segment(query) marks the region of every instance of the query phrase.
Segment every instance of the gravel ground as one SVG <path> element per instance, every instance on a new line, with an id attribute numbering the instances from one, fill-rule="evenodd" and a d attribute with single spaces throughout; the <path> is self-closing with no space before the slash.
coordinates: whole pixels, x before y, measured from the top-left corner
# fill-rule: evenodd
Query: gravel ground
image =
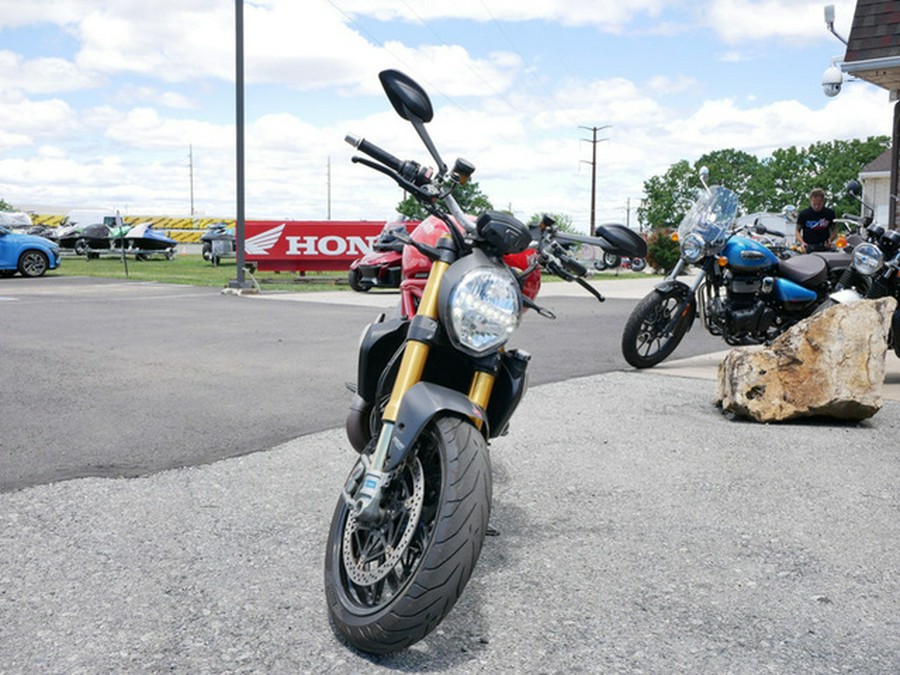
<path id="1" fill-rule="evenodd" d="M 713 406 L 714 382 L 622 371 L 533 387 L 516 414 L 510 435 L 493 442 L 495 537 L 488 538 L 478 566 L 460 602 L 436 632 L 414 647 L 391 657 L 369 658 L 337 642 L 327 623 L 321 572 L 329 518 L 353 455 L 340 429 L 307 435 L 269 451 L 133 479 L 83 478 L 0 494 L 0 673 L 252 672 L 315 673 L 441 672 L 446 673 L 678 672 L 705 673 L 895 673 L 900 671 L 900 513 L 898 444 L 900 404 L 889 400 L 876 416 L 860 424 L 817 422 L 765 425 L 729 420 Z"/>

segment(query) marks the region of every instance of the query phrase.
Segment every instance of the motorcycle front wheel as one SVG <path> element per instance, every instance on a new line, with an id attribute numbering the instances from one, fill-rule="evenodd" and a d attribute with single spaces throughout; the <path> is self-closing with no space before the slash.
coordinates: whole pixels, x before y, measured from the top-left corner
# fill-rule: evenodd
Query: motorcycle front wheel
<path id="1" fill-rule="evenodd" d="M 388 653 L 401 650 L 422 639 L 442 621 L 461 595 L 479 557 L 488 524 L 492 490 L 489 456 L 483 435 L 468 421 L 448 416 L 435 418 L 419 437 L 408 458 L 385 489 L 383 502 L 384 521 L 374 526 L 361 525 L 344 499 L 340 498 L 334 512 L 328 538 L 325 565 L 325 590 L 331 624 L 338 636 L 357 649 L 372 653 Z M 362 460 L 351 471 L 349 482 L 360 481 L 364 472 Z"/>
<path id="2" fill-rule="evenodd" d="M 676 348 L 686 333 L 693 319 L 693 311 L 684 312 L 670 332 L 666 332 L 666 328 L 683 303 L 685 293 L 681 288 L 666 291 L 654 290 L 640 301 L 627 320 L 622 337 L 622 350 L 625 360 L 634 368 L 646 368 L 654 366 L 666 359 Z"/>
<path id="3" fill-rule="evenodd" d="M 361 272 L 357 269 L 350 269 L 348 272 L 348 282 L 352 290 L 359 292 L 368 292 L 371 287 L 369 284 L 363 282 Z"/>

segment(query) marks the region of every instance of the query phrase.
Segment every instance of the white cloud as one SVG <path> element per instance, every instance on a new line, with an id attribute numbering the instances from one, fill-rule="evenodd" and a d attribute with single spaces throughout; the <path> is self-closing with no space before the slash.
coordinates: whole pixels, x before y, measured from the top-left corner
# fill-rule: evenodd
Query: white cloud
<path id="1" fill-rule="evenodd" d="M 39 58 L 27 60 L 20 55 L 3 49 L 0 53 L 0 91 L 8 95 L 10 91 L 18 91 L 33 94 L 43 94 L 75 91 L 100 86 L 102 80 L 77 68 L 73 63 L 61 58 Z"/>
<path id="2" fill-rule="evenodd" d="M 826 3 L 819 0 L 716 0 L 704 3 L 698 16 L 704 16 L 709 26 L 718 33 L 727 44 L 739 44 L 774 38 L 785 41 L 785 47 L 792 40 L 809 41 L 828 37 L 824 22 L 823 8 Z M 856 3 L 852 0 L 835 0 L 828 3 L 835 5 L 836 17 L 835 28 L 848 36 Z"/>
<path id="3" fill-rule="evenodd" d="M 667 3 L 663 0 L 632 0 L 626 3 L 597 2 L 593 0 L 568 0 L 562 3 L 555 0 L 533 0 L 529 3 L 518 0 L 492 0 L 488 3 L 481 0 L 457 0 L 451 3 L 438 3 L 427 0 L 412 0 L 401 4 L 387 0 L 343 0 L 336 3 L 349 14 L 371 16 L 383 21 L 400 19 L 416 23 L 444 18 L 467 19 L 484 22 L 495 20 L 502 21 L 520 21 L 543 20 L 557 22 L 563 25 L 595 25 L 611 29 L 618 29 L 636 16 L 644 14 L 657 15 Z"/>
<path id="4" fill-rule="evenodd" d="M 441 40 L 428 29 L 437 18 L 457 17 L 476 21 L 546 21 L 548 29 L 576 25 L 606 31 L 703 36 L 719 54 L 749 60 L 774 43 L 835 42 L 825 31 L 820 3 L 812 0 L 722 0 L 686 3 L 681 0 L 639 0 L 635 2 L 480 0 L 440 3 L 409 0 L 272 0 L 245 4 L 245 63 L 251 112 L 246 133 L 248 213 L 256 217 L 324 218 L 330 183 L 334 218 L 379 218 L 391 211 L 402 195 L 388 179 L 348 161 L 354 151 L 341 142 L 348 131 L 365 136 L 402 157 L 428 160 L 412 128 L 393 114 L 374 74 L 384 67 L 401 67 L 426 86 L 437 109 L 431 131 L 448 164 L 459 155 L 476 163 L 476 179 L 500 207 L 512 206 L 522 218 L 543 210 L 572 214 L 577 225 L 586 228 L 590 189 L 590 148 L 583 125 L 611 125 L 597 149 L 598 205 L 601 219 L 622 221 L 627 200 L 635 207 L 644 181 L 677 161 L 729 146 L 764 155 L 774 148 L 890 132 L 890 105 L 884 92 L 867 85 L 847 85 L 840 97 L 815 104 L 770 99 L 748 86 L 748 97 L 726 98 L 703 73 L 679 73 L 680 64 L 650 62 L 639 79 L 615 62 L 600 76 L 574 71 L 560 81 L 542 67 L 541 57 L 498 41 L 482 52 L 451 35 Z M 138 0 L 100 1 L 36 0 L 26 3 L 0 0 L 0 28 L 55 22 L 76 45 L 68 57 L 0 50 L 0 198 L 44 202 L 116 206 L 132 212 L 187 213 L 189 188 L 188 145 L 193 146 L 196 208 L 214 216 L 234 213 L 234 134 L 231 83 L 234 76 L 234 5 L 216 0 L 188 0 L 160 5 Z M 422 27 L 419 39 L 381 43 L 363 29 L 362 16 L 401 20 Z M 849 26 L 854 2 L 836 1 L 839 21 Z M 277 90 L 277 100 L 253 98 Z"/>

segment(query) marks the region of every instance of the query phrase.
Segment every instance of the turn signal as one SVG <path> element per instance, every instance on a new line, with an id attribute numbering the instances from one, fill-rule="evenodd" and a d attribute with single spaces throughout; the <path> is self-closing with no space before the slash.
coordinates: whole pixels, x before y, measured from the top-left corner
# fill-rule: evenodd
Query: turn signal
<path id="1" fill-rule="evenodd" d="M 719 266 L 723 268 L 727 266 L 728 262 L 727 258 L 723 256 L 721 256 L 717 258 L 717 262 Z"/>

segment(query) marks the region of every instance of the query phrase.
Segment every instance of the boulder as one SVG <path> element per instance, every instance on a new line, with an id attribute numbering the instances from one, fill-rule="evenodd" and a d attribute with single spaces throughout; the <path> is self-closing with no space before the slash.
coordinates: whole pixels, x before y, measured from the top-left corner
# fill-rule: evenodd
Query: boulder
<path id="1" fill-rule="evenodd" d="M 782 421 L 807 417 L 827 417 L 845 420 L 861 420 L 872 416 L 881 408 L 888 334 L 892 315 L 897 304 L 893 297 L 832 306 L 796 324 L 772 342 L 770 346 L 743 347 L 732 350 L 719 366 L 716 402 L 725 412 L 762 422 Z"/>

